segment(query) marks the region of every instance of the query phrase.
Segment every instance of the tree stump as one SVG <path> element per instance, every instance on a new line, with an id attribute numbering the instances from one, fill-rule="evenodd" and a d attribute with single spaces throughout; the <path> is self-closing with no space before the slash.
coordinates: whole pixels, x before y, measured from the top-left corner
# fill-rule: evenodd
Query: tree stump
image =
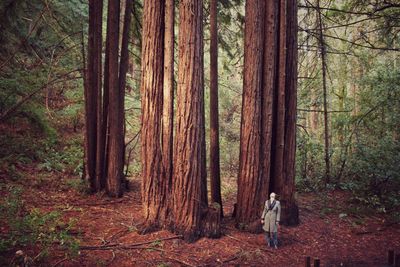
<path id="1" fill-rule="evenodd" d="M 213 203 L 205 210 L 204 219 L 204 223 L 203 232 L 205 237 L 212 238 L 220 238 L 221 236 L 221 208 L 219 204 L 217 203 Z"/>

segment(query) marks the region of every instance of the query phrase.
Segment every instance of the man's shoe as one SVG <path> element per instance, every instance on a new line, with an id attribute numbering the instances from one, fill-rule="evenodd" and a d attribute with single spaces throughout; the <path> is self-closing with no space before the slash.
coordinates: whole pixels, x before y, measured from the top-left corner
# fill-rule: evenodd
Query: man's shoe
<path id="1" fill-rule="evenodd" d="M 273 248 L 278 249 L 278 246 L 276 245 L 273 246 L 275 247 Z"/>

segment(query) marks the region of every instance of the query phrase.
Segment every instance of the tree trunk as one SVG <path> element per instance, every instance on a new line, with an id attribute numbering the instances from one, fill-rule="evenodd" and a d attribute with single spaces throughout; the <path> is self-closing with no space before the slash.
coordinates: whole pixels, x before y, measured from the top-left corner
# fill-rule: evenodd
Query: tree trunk
<path id="1" fill-rule="evenodd" d="M 92 192 L 96 192 L 100 189 L 99 182 L 96 176 L 96 155 L 97 133 L 97 113 L 99 86 L 100 86 L 98 78 L 100 74 L 96 71 L 99 66 L 99 50 L 98 41 L 101 45 L 101 40 L 98 39 L 98 28 L 97 30 L 99 19 L 99 6 L 100 2 L 92 0 L 89 3 L 89 29 L 88 52 L 87 77 L 87 85 L 85 95 L 85 109 L 86 113 L 85 118 L 86 119 L 85 124 L 86 133 L 85 140 L 85 150 L 87 162 L 86 164 L 87 168 L 86 170 Z"/>
<path id="2" fill-rule="evenodd" d="M 295 192 L 295 176 L 296 136 L 297 97 L 297 68 L 298 62 L 297 39 L 297 30 L 298 26 L 297 21 L 297 4 L 296 0 L 287 0 L 287 39 L 286 76 L 286 87 L 285 102 L 286 106 L 285 123 L 285 138 L 284 161 L 284 172 L 280 196 L 282 209 L 281 222 L 287 225 L 295 225 L 299 224 L 299 218 L 298 207 L 294 198 Z"/>
<path id="3" fill-rule="evenodd" d="M 119 116 L 120 122 L 123 126 L 123 135 L 122 139 L 123 145 L 122 158 L 122 164 L 121 168 L 124 169 L 125 157 L 125 109 L 124 104 L 126 84 L 126 75 L 128 71 L 129 65 L 129 47 L 130 33 L 131 15 L 133 0 L 125 0 L 125 11 L 122 35 L 121 48 L 121 54 L 119 74 L 119 80 L 120 100 L 121 106 L 119 110 L 120 112 Z M 122 177 L 126 189 L 128 189 L 128 183 L 124 175 Z"/>
<path id="4" fill-rule="evenodd" d="M 105 185 L 104 163 L 105 139 L 103 128 L 104 126 L 103 121 L 102 98 L 102 35 L 103 5 L 103 1 L 96 1 L 95 12 L 95 27 L 94 44 L 96 49 L 95 52 L 95 58 L 93 66 L 93 71 L 94 75 L 93 82 L 95 83 L 96 89 L 97 107 L 96 105 L 97 115 L 97 121 L 96 130 L 97 134 L 96 147 L 96 177 L 95 182 L 96 188 L 96 192 L 104 189 Z"/>
<path id="5" fill-rule="evenodd" d="M 109 127 L 109 114 L 108 116 L 109 108 L 109 75 L 108 77 L 109 69 L 109 60 L 110 56 L 109 49 L 110 44 L 109 43 L 109 34 L 108 34 L 110 26 L 110 19 L 111 18 L 107 17 L 106 43 L 104 65 L 104 78 L 103 87 L 102 120 L 102 135 L 104 139 L 104 165 L 103 170 L 105 182 L 105 188 L 106 186 L 106 178 L 108 174 L 108 165 L 109 143 L 109 138 L 110 134 Z"/>
<path id="6" fill-rule="evenodd" d="M 267 194 L 267 192 L 261 192 L 260 187 L 264 180 L 261 171 L 261 165 L 260 152 L 262 151 L 261 142 L 261 131 L 262 109 L 261 102 L 262 96 L 263 72 L 264 22 L 265 4 L 265 0 L 256 0 L 252 1 L 246 1 L 245 31 L 244 70 L 243 97 L 242 102 L 241 132 L 240 143 L 239 168 L 237 205 L 236 216 L 237 228 L 246 229 L 255 222 L 259 221 L 262 202 L 261 198 Z"/>
<path id="7" fill-rule="evenodd" d="M 285 124 L 287 107 L 286 106 L 286 60 L 287 50 L 286 35 L 287 37 L 286 28 L 287 8 L 286 4 L 287 0 L 281 0 L 279 6 L 279 32 L 278 51 L 277 49 L 278 57 L 277 68 L 278 72 L 277 77 L 278 80 L 276 89 L 277 91 L 275 100 L 276 102 L 274 133 L 273 161 L 272 168 L 273 185 L 270 189 L 279 195 L 284 186 L 284 167 L 285 161 L 284 157 L 285 143 Z"/>
<path id="8" fill-rule="evenodd" d="M 204 176 L 205 162 L 203 145 L 205 145 L 204 118 L 204 113 L 203 56 L 203 39 L 202 0 L 181 0 L 179 7 L 179 45 L 178 49 L 179 53 L 178 78 L 177 99 L 177 120 L 174 143 L 174 156 L 173 207 L 173 231 L 183 234 L 185 240 L 189 241 L 193 241 L 202 235 L 202 218 L 205 210 L 203 196 Z"/>
<path id="9" fill-rule="evenodd" d="M 246 1 L 244 80 L 242 111 L 240 155 L 238 185 L 238 197 L 236 213 L 237 227 L 253 232 L 261 232 L 261 226 L 259 220 L 264 203 L 271 191 L 275 191 L 281 197 L 282 207 L 282 221 L 286 224 L 298 224 L 298 211 L 294 196 L 296 136 L 296 99 L 297 77 L 297 12 L 295 0 L 265 1 Z"/>
<path id="10" fill-rule="evenodd" d="M 221 193 L 220 168 L 219 132 L 218 91 L 218 43 L 217 20 L 217 0 L 211 0 L 210 3 L 210 75 L 210 176 L 211 198 L 211 203 L 218 203 L 220 207 L 221 216 L 223 216 L 223 211 Z"/>
<path id="11" fill-rule="evenodd" d="M 165 5 L 163 0 L 149 0 L 144 2 L 143 19 L 142 61 L 141 101 L 142 109 L 141 148 L 142 174 L 142 203 L 144 211 L 145 225 L 144 231 L 150 231 L 152 228 L 165 225 L 165 221 L 167 217 L 167 188 L 168 182 L 163 172 L 161 140 L 162 128 L 161 122 L 162 116 L 163 88 L 164 30 L 163 32 L 164 14 L 164 9 Z"/>
<path id="12" fill-rule="evenodd" d="M 118 61 L 119 21 L 119 11 L 120 5 L 119 0 L 109 0 L 108 5 L 108 42 L 109 46 L 107 50 L 109 54 L 108 65 L 108 78 L 109 100 L 109 122 L 109 142 L 108 165 L 108 172 L 106 188 L 108 194 L 113 197 L 118 197 L 122 196 L 123 190 L 122 186 L 123 174 L 123 149 L 124 144 L 123 137 L 123 118 L 121 118 L 121 114 L 123 114 L 123 105 L 121 102 L 122 96 L 121 98 L 122 91 L 119 87 L 118 71 L 119 67 Z"/>
<path id="13" fill-rule="evenodd" d="M 171 193 L 173 164 L 173 131 L 174 109 L 174 20 L 175 10 L 174 0 L 165 0 L 165 18 L 164 53 L 164 62 L 163 107 L 163 114 L 162 119 L 163 123 L 162 134 L 162 153 L 163 165 L 168 188 L 167 191 Z"/>
<path id="14" fill-rule="evenodd" d="M 319 43 L 321 54 L 322 71 L 323 93 L 323 105 L 324 127 L 324 144 L 325 158 L 324 156 L 325 162 L 325 187 L 330 183 L 330 159 L 329 152 L 330 148 L 329 141 L 329 132 L 327 102 L 327 98 L 326 69 L 326 49 L 323 34 L 323 24 L 321 16 L 320 1 L 318 0 L 317 5 L 319 29 Z"/>
<path id="15" fill-rule="evenodd" d="M 274 113 L 277 105 L 275 100 L 277 94 L 276 89 L 278 80 L 277 79 L 278 71 L 277 67 L 278 61 L 278 41 L 279 19 L 279 1 L 266 1 L 265 37 L 264 52 L 263 88 L 262 107 L 262 123 L 261 127 L 262 131 L 261 139 L 262 145 L 261 155 L 262 161 L 262 171 L 263 181 L 259 190 L 263 193 L 258 201 L 258 210 L 262 209 L 265 201 L 269 196 L 270 188 L 274 188 L 275 180 L 271 174 L 273 163 L 273 152 L 274 124 Z"/>

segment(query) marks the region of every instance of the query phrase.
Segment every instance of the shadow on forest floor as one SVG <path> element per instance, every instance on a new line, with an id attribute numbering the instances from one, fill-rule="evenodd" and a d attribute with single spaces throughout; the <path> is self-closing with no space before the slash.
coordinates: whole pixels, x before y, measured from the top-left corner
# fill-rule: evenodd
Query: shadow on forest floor
<path id="1" fill-rule="evenodd" d="M 398 224 L 389 223 L 386 218 L 372 210 L 370 214 L 356 215 L 349 212 L 348 203 L 342 201 L 350 196 L 344 191 L 334 191 L 318 195 L 314 193 L 298 193 L 301 225 L 294 227 L 281 226 L 279 236 L 280 246 L 277 250 L 266 247 L 263 233 L 256 235 L 238 231 L 234 226 L 234 220 L 230 217 L 235 199 L 235 193 L 226 194 L 224 204 L 223 237 L 219 239 L 211 239 L 203 238 L 192 244 L 185 243 L 168 231 L 159 231 L 144 235 L 137 234 L 137 227 L 141 221 L 140 177 L 130 178 L 130 190 L 121 199 L 112 199 L 102 194 L 89 195 L 82 190 L 85 186 L 77 176 L 56 170 L 49 171 L 32 163 L 19 163 L 14 165 L 14 173 L 19 173 L 17 178 L 10 177 L 4 170 L 4 166 L 0 166 L 0 204 L 4 204 L 10 193 L 10 188 L 20 188 L 22 193 L 16 203 L 23 203 L 22 213 L 16 216 L 23 216 L 33 210 L 38 214 L 58 214 L 61 221 L 57 221 L 54 228 L 47 228 L 50 233 L 64 229 L 65 235 L 79 239 L 79 246 L 72 247 L 76 255 L 66 256 L 67 251 L 62 248 L 59 235 L 53 240 L 45 254 L 38 256 L 42 251 L 38 245 L 18 246 L 5 246 L 4 238 L 10 231 L 10 225 L 0 216 L 0 254 L 0 266 L 8 266 L 15 258 L 15 252 L 22 249 L 27 259 L 34 260 L 34 265 L 49 266 L 229 266 L 303 266 L 305 257 L 320 258 L 322 266 L 383 266 L 387 259 L 387 249 L 393 249 L 400 254 L 400 228 Z M 36 216 L 34 223 L 40 224 L 40 216 Z M 75 222 L 68 227 L 70 220 Z"/>

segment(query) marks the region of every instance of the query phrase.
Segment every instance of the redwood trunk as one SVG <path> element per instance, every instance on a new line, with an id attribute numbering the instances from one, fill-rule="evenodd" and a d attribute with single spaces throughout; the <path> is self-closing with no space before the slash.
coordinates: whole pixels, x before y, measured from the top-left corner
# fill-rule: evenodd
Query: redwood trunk
<path id="1" fill-rule="evenodd" d="M 239 167 L 237 204 L 236 217 L 237 226 L 242 229 L 248 229 L 252 231 L 256 231 L 256 229 L 250 229 L 254 225 L 259 225 L 261 196 L 267 194 L 259 190 L 263 181 L 263 177 L 261 171 L 261 160 L 260 156 L 261 148 L 261 132 L 262 108 L 261 103 L 262 96 L 263 72 L 264 22 L 265 4 L 265 0 L 255 0 L 253 1 L 246 1 L 245 32 L 244 73 L 242 108 Z"/>
<path id="2" fill-rule="evenodd" d="M 88 48 L 87 78 L 87 86 L 85 94 L 85 128 L 86 132 L 85 141 L 86 161 L 87 159 L 86 166 L 87 166 L 86 173 L 89 180 L 91 190 L 95 192 L 97 191 L 95 174 L 96 166 L 96 142 L 97 138 L 96 131 L 96 109 L 97 105 L 96 102 L 97 98 L 95 82 L 94 64 L 95 60 L 96 52 L 96 46 L 94 42 L 95 36 L 95 18 L 96 4 L 94 0 L 90 0 L 89 3 L 89 25 Z"/>
<path id="3" fill-rule="evenodd" d="M 164 37 L 163 33 L 164 13 L 164 0 L 149 0 L 144 2 L 143 32 L 142 51 L 142 77 L 141 81 L 142 113 L 141 144 L 142 176 L 142 203 L 144 211 L 145 225 L 145 231 L 151 230 L 151 228 L 165 225 L 167 213 L 167 188 L 168 182 L 163 172 L 161 143 L 162 129 L 161 121 L 162 115 L 163 87 L 163 65 Z"/>
<path id="4" fill-rule="evenodd" d="M 286 76 L 286 87 L 285 102 L 286 106 L 285 123 L 285 127 L 284 172 L 282 186 L 280 192 L 282 211 L 281 221 L 287 225 L 297 225 L 299 221 L 298 207 L 294 198 L 295 192 L 295 166 L 296 144 L 296 127 L 297 105 L 297 67 L 298 63 L 297 40 L 297 4 L 296 0 L 287 0 L 287 39 Z"/>
<path id="5" fill-rule="evenodd" d="M 96 49 L 95 52 L 95 57 L 93 67 L 93 71 L 94 75 L 93 79 L 94 85 L 96 88 L 97 107 L 96 105 L 97 116 L 96 135 L 97 133 L 96 148 L 96 180 L 95 178 L 96 191 L 102 190 L 105 186 L 104 162 L 105 160 L 104 156 L 105 146 L 105 138 L 103 130 L 104 124 L 103 125 L 102 94 L 102 36 L 103 4 L 103 0 L 98 0 L 100 1 L 96 1 L 95 12 L 95 17 L 94 19 L 95 27 L 94 44 Z"/>
<path id="6" fill-rule="evenodd" d="M 221 216 L 223 216 L 222 200 L 221 195 L 220 166 L 219 134 L 218 88 L 218 44 L 217 21 L 217 0 L 210 0 L 210 34 L 211 38 L 210 45 L 210 176 L 211 198 L 211 202 L 219 204 L 221 211 Z"/>
<path id="7" fill-rule="evenodd" d="M 164 76 L 163 107 L 163 111 L 162 146 L 163 149 L 162 154 L 163 163 L 165 174 L 168 184 L 168 192 L 171 191 L 172 182 L 173 160 L 173 139 L 174 99 L 174 18 L 175 10 L 174 0 L 165 0 L 165 22 L 164 45 Z"/>
<path id="8" fill-rule="evenodd" d="M 120 121 L 119 124 L 123 125 L 123 129 L 120 129 L 123 131 L 122 142 L 123 146 L 122 153 L 122 159 L 121 166 L 122 170 L 124 169 L 125 157 L 125 112 L 124 103 L 126 84 L 126 76 L 128 71 L 129 65 L 129 47 L 130 33 L 131 15 L 133 0 L 125 0 L 125 6 L 124 11 L 125 9 L 123 28 L 122 34 L 121 49 L 121 55 L 119 73 L 119 79 L 120 101 L 121 106 L 119 110 L 120 113 L 119 116 Z M 128 184 L 123 174 L 122 178 L 126 189 L 127 189 Z"/>
<path id="9" fill-rule="evenodd" d="M 294 196 L 294 179 L 296 142 L 296 94 L 297 72 L 297 17 L 295 0 L 267 1 L 246 1 L 244 77 L 239 173 L 238 182 L 238 198 L 236 218 L 237 226 L 253 232 L 261 231 L 259 220 L 264 203 L 271 191 L 275 191 L 280 197 L 282 204 L 282 221 L 286 224 L 298 224 L 298 214 Z"/>
<path id="10" fill-rule="evenodd" d="M 203 69 L 203 53 L 202 0 L 181 0 L 179 7 L 179 16 L 180 20 L 178 49 L 179 53 L 178 78 L 177 99 L 177 114 L 176 135 L 174 141 L 174 158 L 173 203 L 173 221 L 174 231 L 183 234 L 186 240 L 192 241 L 198 238 L 202 233 L 202 220 L 204 207 L 203 192 L 204 180 L 205 158 L 203 146 L 205 145 L 204 120 L 204 106 Z"/>
<path id="11" fill-rule="evenodd" d="M 118 56 L 119 26 L 119 16 L 120 0 L 109 0 L 108 5 L 108 42 L 109 46 L 107 50 L 108 56 L 108 78 L 109 100 L 109 122 L 109 138 L 108 169 L 106 188 L 108 194 L 113 197 L 118 197 L 122 196 L 123 190 L 122 186 L 123 174 L 123 148 L 124 144 L 123 137 L 123 118 L 121 118 L 121 114 L 123 114 L 123 105 L 121 102 L 121 94 L 123 93 L 119 85 L 118 73 L 119 71 Z"/>

